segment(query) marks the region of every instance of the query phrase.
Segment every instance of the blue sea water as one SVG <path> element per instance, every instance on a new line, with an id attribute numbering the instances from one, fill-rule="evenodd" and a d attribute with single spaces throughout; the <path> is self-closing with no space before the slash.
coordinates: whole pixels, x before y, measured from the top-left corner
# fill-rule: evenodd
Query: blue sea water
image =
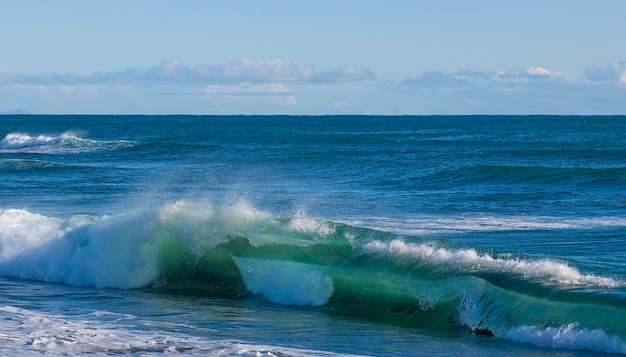
<path id="1" fill-rule="evenodd" d="M 414 117 L 332 116 L 66 116 L 0 115 L 0 354 L 5 355 L 239 355 L 246 356 L 425 355 L 512 355 L 579 356 L 626 352 L 626 117 L 512 116 L 436 116 Z"/>

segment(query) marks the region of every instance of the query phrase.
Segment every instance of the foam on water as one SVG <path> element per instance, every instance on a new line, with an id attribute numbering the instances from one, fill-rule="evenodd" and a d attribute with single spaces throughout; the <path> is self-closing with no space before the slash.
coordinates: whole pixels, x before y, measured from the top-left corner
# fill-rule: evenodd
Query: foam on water
<path id="1" fill-rule="evenodd" d="M 329 236 L 335 232 L 334 228 L 332 227 L 326 222 L 316 219 L 304 216 L 297 216 L 292 218 L 284 231 L 292 231 L 296 232 L 309 233 L 317 235 L 321 237 Z"/>
<path id="2" fill-rule="evenodd" d="M 40 146 L 47 145 L 59 139 L 57 138 L 43 135 L 33 136 L 21 133 L 11 133 L 6 135 L 2 141 L 0 141 L 0 149 L 20 149 L 28 147 Z M 65 136 L 69 138 L 69 135 Z"/>
<path id="3" fill-rule="evenodd" d="M 581 350 L 609 353 L 626 353 L 626 342 L 616 335 L 610 335 L 601 328 L 581 328 L 577 322 L 570 322 L 559 327 L 540 325 L 523 325 L 512 327 L 507 327 L 507 311 L 503 309 L 493 314 L 492 302 L 467 296 L 463 301 L 455 318 L 458 324 L 469 327 L 474 331 L 488 331 L 496 333 L 505 339 L 517 343 L 528 344 L 544 348 L 558 349 Z"/>
<path id="4" fill-rule="evenodd" d="M 156 251 L 153 247 L 149 227 L 153 218 L 149 214 L 98 218 L 84 215 L 75 216 L 66 220 L 34 214 L 24 210 L 0 210 L 0 274 L 25 279 L 88 286 L 127 288 L 136 288 L 144 286 L 154 280 L 159 271 L 156 262 Z"/>
<path id="5" fill-rule="evenodd" d="M 226 242 L 234 235 L 243 235 L 256 247 L 272 242 L 306 245 L 334 234 L 335 228 L 327 223 L 307 217 L 297 217 L 282 220 L 267 213 L 253 209 L 249 204 L 241 203 L 231 206 L 217 206 L 180 201 L 160 208 L 157 212 L 141 211 L 115 216 L 96 217 L 80 215 L 65 220 L 14 209 L 0 211 L 0 274 L 22 278 L 85 285 L 132 288 L 140 287 L 150 283 L 158 274 L 158 254 L 156 244 L 159 230 L 166 229 L 169 235 L 177 237 L 194 256 L 200 257 L 209 249 Z M 558 284 L 615 288 L 623 287 L 625 283 L 609 278 L 586 274 L 563 262 L 547 259 L 523 259 L 508 255 L 492 256 L 472 249 L 446 248 L 434 242 L 413 243 L 398 238 L 387 241 L 373 240 L 360 246 L 362 254 L 379 254 L 408 257 L 431 266 L 470 272 L 486 271 L 516 274 L 520 277 Z M 349 239 L 352 232 L 344 236 Z"/>
<path id="6" fill-rule="evenodd" d="M 5 355 L 72 355 L 79 354 L 102 355 L 122 354 L 131 355 L 158 355 L 183 353 L 190 356 L 223 356 L 268 357 L 284 355 L 293 356 L 348 356 L 328 352 L 264 345 L 256 345 L 230 340 L 215 340 L 163 330 L 152 331 L 118 323 L 104 322 L 98 319 L 97 312 L 80 316 L 74 316 L 70 319 L 66 316 L 28 310 L 6 305 L 0 307 L 3 317 L 0 323 L 0 354 Z M 126 315 L 118 320 L 128 319 Z"/>
<path id="7" fill-rule="evenodd" d="M 328 227 L 311 219 L 301 217 L 295 220 L 281 219 L 254 208 L 246 202 L 238 202 L 230 207 L 180 201 L 154 210 L 136 211 L 114 216 L 97 217 L 85 215 L 77 215 L 67 219 L 49 217 L 19 209 L 0 210 L 0 275 L 50 282 L 57 282 L 85 286 L 124 288 L 140 288 L 155 283 L 160 273 L 160 256 L 169 252 L 159 252 L 161 239 L 170 239 L 181 243 L 185 251 L 191 253 L 192 264 L 198 263 L 206 252 L 218 245 L 226 243 L 234 236 L 243 235 L 253 244 L 258 246 L 271 242 L 279 242 L 292 234 L 297 234 L 290 243 L 309 244 L 309 233 L 319 237 L 328 234 Z M 319 304 L 321 300 L 313 299 Z"/>
<path id="8" fill-rule="evenodd" d="M 364 317 L 389 319 L 413 326 L 448 325 L 452 322 L 476 331 L 488 331 L 496 336 L 518 342 L 553 347 L 619 352 L 623 346 L 624 282 L 584 273 L 566 263 L 550 259 L 528 259 L 505 254 L 496 256 L 417 237 L 403 237 L 385 232 L 322 221 L 300 214 L 293 217 L 279 217 L 257 209 L 244 201 L 228 206 L 180 201 L 150 210 L 139 210 L 113 216 L 76 215 L 66 219 L 45 216 L 18 209 L 0 210 L 0 275 L 42 281 L 94 287 L 172 289 L 191 287 L 191 294 L 209 294 L 223 286 L 229 298 L 256 295 L 276 304 L 298 306 L 328 306 L 330 310 Z M 25 342 L 34 348 L 86 351 L 81 338 L 50 332 Z M 24 316 L 25 312 L 6 307 L 4 311 Z M 0 337 L 8 341 L 16 340 L 12 335 Z"/>
<path id="9" fill-rule="evenodd" d="M 626 354 L 626 342 L 615 336 L 610 336 L 600 329 L 579 329 L 576 323 L 572 323 L 556 328 L 552 327 L 528 326 L 520 326 L 507 331 L 504 337 L 508 340 L 518 343 L 532 344 L 540 347 L 558 349 L 581 350 L 610 353 Z"/>
<path id="10" fill-rule="evenodd" d="M 25 210 L 10 209 L 8 210 L 0 211 L 0 261 L 4 262 L 15 258 L 19 255 L 48 242 L 58 240 L 69 230 L 64 227 L 62 220 L 31 213 Z"/>
<path id="11" fill-rule="evenodd" d="M 509 256 L 493 257 L 487 254 L 482 254 L 473 249 L 449 249 L 441 247 L 432 242 L 420 244 L 408 243 L 400 239 L 395 239 L 389 242 L 376 241 L 366 244 L 362 247 L 363 253 L 370 254 L 376 253 L 410 257 L 434 266 L 442 266 L 474 272 L 481 271 L 512 273 L 527 278 L 537 279 L 547 282 L 570 285 L 593 286 L 607 288 L 616 288 L 624 286 L 623 282 L 603 277 L 580 273 L 577 269 L 564 263 L 547 259 L 525 260 Z"/>
<path id="12" fill-rule="evenodd" d="M 66 132 L 59 135 L 32 135 L 25 133 L 16 133 L 8 133 L 0 142 L 0 152 L 20 153 L 59 154 L 89 152 L 103 150 L 114 150 L 120 148 L 134 146 L 135 142 L 125 140 L 109 141 L 95 140 L 83 138 L 72 132 Z"/>
<path id="13" fill-rule="evenodd" d="M 365 219 L 352 219 L 349 224 L 392 231 L 401 234 L 420 235 L 473 232 L 523 231 L 542 230 L 583 229 L 622 227 L 626 227 L 626 219 L 614 216 L 589 218 L 536 217 L 520 217 L 510 216 L 506 217 L 490 216 L 440 217 L 423 216 L 425 217 L 404 218 L 400 219 L 380 217 Z"/>

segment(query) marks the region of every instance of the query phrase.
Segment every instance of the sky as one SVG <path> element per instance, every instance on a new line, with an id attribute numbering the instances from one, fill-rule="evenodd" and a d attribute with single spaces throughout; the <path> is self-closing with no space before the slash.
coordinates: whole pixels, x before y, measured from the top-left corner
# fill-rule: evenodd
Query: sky
<path id="1" fill-rule="evenodd" d="M 526 114 L 603 115 L 626 114 L 626 0 L 526 0 L 522 1 L 450 0 L 433 1 L 405 0 L 322 0 L 212 1 L 208 0 L 144 1 L 21 0 L 0 2 L 0 113 L 23 112 L 38 114 L 262 114 L 317 115 L 356 114 L 377 115 Z"/>

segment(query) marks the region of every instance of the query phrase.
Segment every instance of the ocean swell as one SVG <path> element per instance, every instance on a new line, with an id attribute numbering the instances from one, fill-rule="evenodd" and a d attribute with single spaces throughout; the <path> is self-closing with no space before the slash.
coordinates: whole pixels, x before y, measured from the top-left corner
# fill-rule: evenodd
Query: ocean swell
<path id="1" fill-rule="evenodd" d="M 78 134 L 69 131 L 58 135 L 43 135 L 45 134 L 34 135 L 17 132 L 7 134 L 0 142 L 0 152 L 17 153 L 56 154 L 65 154 L 89 152 L 104 150 L 114 150 L 120 148 L 134 146 L 135 142 L 123 140 L 110 141 L 81 138 Z"/>
<path id="2" fill-rule="evenodd" d="M 319 220 L 300 214 L 290 217 L 278 216 L 258 210 L 245 202 L 224 206 L 180 201 L 150 210 L 135 211 L 109 216 L 76 215 L 65 220 L 16 209 L 0 210 L 0 275 L 18 278 L 75 285 L 159 291 L 238 298 L 255 295 L 277 304 L 320 307 L 332 313 L 426 328 L 457 328 L 463 326 L 477 333 L 545 347 L 565 348 L 624 353 L 626 333 L 626 295 L 622 281 L 586 273 L 555 259 L 532 259 L 504 254 L 494 256 L 477 250 L 425 239 Z"/>

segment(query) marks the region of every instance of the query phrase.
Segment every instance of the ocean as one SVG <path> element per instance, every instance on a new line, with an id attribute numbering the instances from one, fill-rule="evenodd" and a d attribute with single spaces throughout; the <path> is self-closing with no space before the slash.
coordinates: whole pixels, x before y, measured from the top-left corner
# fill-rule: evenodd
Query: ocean
<path id="1" fill-rule="evenodd" d="M 40 356 L 117 355 L 146 356 L 176 354 L 191 356 L 466 356 L 585 356 L 626 353 L 626 116 L 167 116 L 2 115 L 0 125 L 0 355 Z"/>

